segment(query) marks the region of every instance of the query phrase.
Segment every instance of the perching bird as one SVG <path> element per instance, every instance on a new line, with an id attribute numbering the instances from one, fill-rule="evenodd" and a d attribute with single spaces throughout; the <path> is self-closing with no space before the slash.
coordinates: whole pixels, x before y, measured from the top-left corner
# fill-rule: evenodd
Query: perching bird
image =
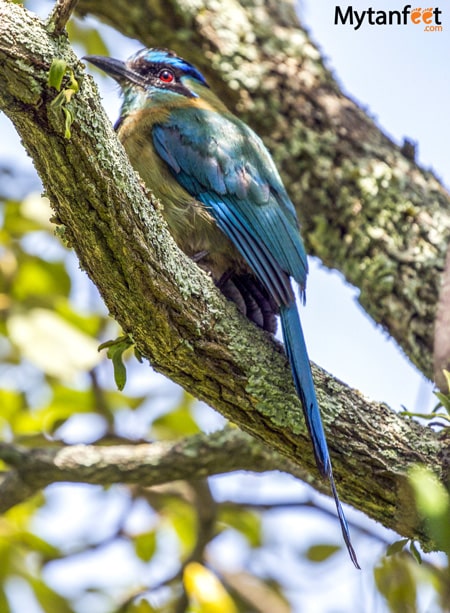
<path id="1" fill-rule="evenodd" d="M 210 89 L 201 73 L 193 66 L 171 51 L 155 48 L 141 50 L 125 62 L 105 57 L 91 56 L 84 58 L 111 76 L 121 85 L 124 96 L 120 117 L 115 127 L 133 165 L 148 186 L 164 205 L 163 213 L 178 246 L 210 274 L 223 293 L 235 302 L 240 310 L 259 326 L 271 332 L 276 331 L 275 315 L 280 314 L 283 336 L 295 386 L 301 402 L 319 470 L 330 482 L 345 542 L 354 565 L 360 568 L 350 539 L 349 530 L 336 489 L 327 444 L 317 401 L 305 342 L 290 277 L 296 280 L 304 299 L 307 271 L 307 259 L 295 211 L 271 157 L 261 140 L 249 127 L 230 112 Z"/>

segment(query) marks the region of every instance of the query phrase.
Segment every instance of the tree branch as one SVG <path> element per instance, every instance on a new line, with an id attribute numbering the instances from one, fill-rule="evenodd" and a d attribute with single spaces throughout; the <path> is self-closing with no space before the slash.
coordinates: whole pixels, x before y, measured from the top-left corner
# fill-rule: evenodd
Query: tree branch
<path id="1" fill-rule="evenodd" d="M 80 445 L 62 447 L 28 449 L 0 442 L 0 459 L 11 466 L 12 470 L 4 475 L 0 483 L 0 512 L 2 513 L 33 495 L 41 489 L 52 483 L 63 482 L 81 482 L 100 485 L 111 485 L 117 483 L 137 484 L 141 487 L 150 487 L 178 480 L 198 480 L 214 474 L 219 474 L 248 469 L 258 472 L 276 469 L 281 460 L 280 456 L 251 437 L 236 429 L 226 429 L 208 436 L 201 434 L 175 442 L 162 442 L 147 444 L 110 446 Z M 292 464 L 291 469 L 296 473 L 296 468 Z"/>
<path id="2" fill-rule="evenodd" d="M 216 4 L 203 0 L 193 3 L 187 0 L 136 0 L 130 12 L 127 0 L 79 0 L 78 13 L 95 15 L 126 35 L 140 40 L 147 46 L 168 46 L 198 65 L 222 99 L 260 134 L 272 151 L 299 214 L 308 252 L 319 257 L 326 266 L 340 270 L 349 282 L 360 289 L 359 301 L 369 315 L 394 337 L 412 362 L 429 378 L 433 379 L 433 325 L 447 246 L 450 235 L 450 199 L 448 193 L 431 172 L 419 168 L 405 148 L 394 144 L 353 100 L 343 94 L 334 77 L 324 66 L 321 54 L 298 23 L 291 0 L 246 0 Z"/>
<path id="3" fill-rule="evenodd" d="M 92 80 L 86 77 L 65 38 L 50 35 L 41 21 L 20 6 L 0 0 L 0 106 L 14 123 L 40 175 L 60 226 L 59 233 L 73 246 L 84 269 L 98 287 L 110 311 L 127 333 L 131 333 L 141 353 L 159 370 L 208 403 L 246 431 L 265 442 L 301 468 L 303 478 L 317 485 L 314 457 L 284 354 L 272 339 L 238 314 L 234 306 L 223 298 L 206 275 L 177 249 L 154 202 L 148 200 L 102 109 Z M 371 403 L 320 369 L 313 368 L 319 399 L 331 449 L 335 476 L 342 499 L 404 535 L 419 539 L 426 548 L 432 546 L 417 518 L 407 475 L 409 468 L 418 461 L 433 470 L 444 483 L 448 483 L 448 461 L 445 438 L 393 413 L 386 406 Z M 47 86 L 48 69 L 54 57 L 64 58 L 81 87 L 70 103 L 74 119 L 70 141 L 64 137 L 64 115 L 59 116 L 50 104 L 57 93 Z M 24 480 L 27 488 L 43 485 L 35 473 L 36 481 Z M 179 462 L 180 478 L 186 478 L 187 462 Z M 225 455 L 218 453 L 223 473 Z M 235 455 L 248 453 L 244 444 Z M 115 479 L 124 479 L 116 468 Z M 66 481 L 70 474 L 60 471 Z"/>
<path id="4" fill-rule="evenodd" d="M 240 470 L 263 472 L 278 470 L 292 474 L 306 481 L 323 492 L 327 492 L 327 485 L 317 477 L 308 476 L 304 469 L 246 434 L 234 428 L 226 428 L 210 435 L 199 434 L 174 442 L 115 446 L 75 445 L 66 447 L 29 449 L 5 443 L 0 443 L 0 459 L 13 468 L 0 479 L 0 514 L 24 501 L 51 483 L 66 482 L 80 482 L 106 486 L 118 483 L 136 484 L 141 488 L 157 486 L 178 480 L 198 481 L 210 475 L 223 474 Z M 413 456 L 409 450 L 404 449 L 407 459 L 391 448 L 392 431 L 390 427 L 389 440 L 373 440 L 373 446 L 378 451 L 373 453 L 371 470 L 376 471 L 376 476 L 367 483 L 361 481 L 357 484 L 348 478 L 348 487 L 368 497 L 361 509 L 388 527 L 405 536 L 419 540 L 424 549 L 431 548 L 432 544 L 420 525 L 414 511 L 415 507 L 405 473 L 406 467 L 419 461 L 436 470 L 437 465 L 430 462 L 431 454 L 424 445 Z M 395 464 L 383 465 L 390 452 L 395 460 Z"/>
<path id="5" fill-rule="evenodd" d="M 60 35 L 62 34 L 74 10 L 78 0 L 58 0 L 56 3 L 51 15 L 48 21 L 49 30 L 53 30 L 55 34 Z"/>

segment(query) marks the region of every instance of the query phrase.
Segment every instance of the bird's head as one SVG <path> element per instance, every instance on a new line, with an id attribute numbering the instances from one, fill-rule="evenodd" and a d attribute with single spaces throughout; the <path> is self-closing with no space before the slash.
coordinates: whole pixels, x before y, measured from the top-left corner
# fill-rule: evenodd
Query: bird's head
<path id="1" fill-rule="evenodd" d="M 86 56 L 84 59 L 98 67 L 116 80 L 119 84 L 124 94 L 124 103 L 122 111 L 122 116 L 149 105 L 178 105 L 200 97 L 204 91 L 208 89 L 208 85 L 202 74 L 192 65 L 171 51 L 159 48 L 141 49 L 125 62 L 116 59 L 100 56 Z"/>

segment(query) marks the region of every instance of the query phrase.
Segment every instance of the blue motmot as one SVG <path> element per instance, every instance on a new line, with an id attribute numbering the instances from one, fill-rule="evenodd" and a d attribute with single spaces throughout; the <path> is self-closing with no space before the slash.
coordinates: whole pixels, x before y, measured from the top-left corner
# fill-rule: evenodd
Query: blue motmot
<path id="1" fill-rule="evenodd" d="M 89 56 L 84 58 L 118 81 L 124 96 L 120 116 L 115 127 L 133 165 L 146 184 L 163 204 L 163 213 L 177 245 L 210 274 L 225 296 L 235 302 L 240 310 L 257 325 L 273 333 L 276 328 L 276 314 L 280 316 L 283 336 L 296 390 L 300 399 L 313 446 L 316 462 L 321 475 L 329 479 L 343 535 L 351 560 L 359 568 L 357 558 L 351 542 L 347 522 L 337 493 L 328 449 L 317 400 L 308 356 L 291 279 L 296 280 L 303 300 L 308 269 L 306 255 L 295 210 L 272 159 L 260 138 L 243 122 L 230 112 L 211 90 L 202 74 L 192 65 L 171 51 L 155 48 L 141 50 L 125 62 L 107 57 Z"/>

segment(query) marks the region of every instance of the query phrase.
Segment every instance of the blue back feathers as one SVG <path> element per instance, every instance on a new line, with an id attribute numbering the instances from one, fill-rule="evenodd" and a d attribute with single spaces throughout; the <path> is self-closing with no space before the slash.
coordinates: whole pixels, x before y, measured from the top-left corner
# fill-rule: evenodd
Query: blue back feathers
<path id="1" fill-rule="evenodd" d="M 294 276 L 303 291 L 306 283 L 307 265 L 306 254 L 298 228 L 295 210 L 286 192 L 272 159 L 258 136 L 247 126 L 231 114 L 224 115 L 213 110 L 189 108 L 173 109 L 169 120 L 153 127 L 153 143 L 157 152 L 168 164 L 176 179 L 191 195 L 204 204 L 212 214 L 221 230 L 227 235 L 262 282 L 278 305 L 292 303 L 295 299 L 288 276 Z"/>

